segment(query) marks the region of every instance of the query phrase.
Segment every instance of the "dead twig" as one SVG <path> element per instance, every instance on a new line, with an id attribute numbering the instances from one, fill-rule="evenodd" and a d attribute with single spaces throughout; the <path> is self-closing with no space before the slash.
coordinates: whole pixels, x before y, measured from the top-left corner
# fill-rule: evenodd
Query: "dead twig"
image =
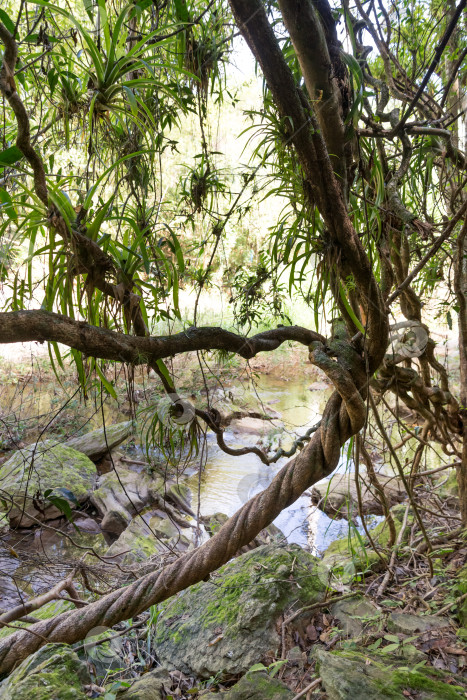
<path id="1" fill-rule="evenodd" d="M 298 700 L 308 693 L 310 691 L 317 687 L 322 681 L 322 680 L 321 676 L 312 682 L 296 695 L 294 697 L 292 700 Z"/>

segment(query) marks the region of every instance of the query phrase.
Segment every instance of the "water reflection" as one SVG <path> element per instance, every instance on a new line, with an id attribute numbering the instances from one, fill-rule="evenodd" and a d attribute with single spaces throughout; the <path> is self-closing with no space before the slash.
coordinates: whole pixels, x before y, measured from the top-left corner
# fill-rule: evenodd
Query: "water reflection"
<path id="1" fill-rule="evenodd" d="M 219 450 L 211 434 L 208 438 L 208 459 L 200 480 L 196 474 L 188 481 L 194 495 L 194 510 L 199 506 L 201 515 L 207 516 L 219 511 L 231 516 L 250 498 L 268 486 L 276 474 L 287 462 L 289 458 L 283 458 L 273 465 L 266 466 L 254 454 L 232 457 Z M 311 380 L 307 378 L 287 382 L 263 376 L 257 382 L 258 397 L 265 407 L 272 407 L 281 414 L 281 420 L 271 421 L 271 430 L 278 428 L 285 437 L 283 445 L 286 449 L 298 435 L 302 435 L 319 420 L 332 390 L 323 386 L 318 389 L 310 390 Z M 282 531 L 289 541 L 308 548 L 314 552 L 322 551 L 335 539 L 346 534 L 348 526 L 347 520 L 334 521 L 311 504 L 310 494 L 305 493 L 293 504 L 282 512 L 274 522 Z M 230 447 L 237 447 L 255 444 L 259 436 L 227 430 L 224 439 Z M 337 470 L 341 471 L 350 467 L 344 454 Z"/>

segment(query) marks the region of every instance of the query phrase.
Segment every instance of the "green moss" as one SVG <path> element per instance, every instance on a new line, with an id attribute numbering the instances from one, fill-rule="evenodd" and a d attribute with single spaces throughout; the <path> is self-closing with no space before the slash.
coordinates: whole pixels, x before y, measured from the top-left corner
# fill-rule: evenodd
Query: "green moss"
<path id="1" fill-rule="evenodd" d="M 324 555 L 321 565 L 336 572 L 342 571 L 343 574 L 354 567 L 356 573 L 371 569 L 378 570 L 382 563 L 380 558 L 370 545 L 366 537 L 354 534 L 349 537 L 336 540 L 329 546 Z M 388 546 L 390 531 L 386 520 L 384 520 L 371 531 L 372 540 L 383 550 Z M 398 504 L 391 509 L 397 535 L 401 529 L 406 508 L 405 504 Z M 404 542 L 411 528 L 407 528 L 404 537 Z M 408 520 L 409 524 L 413 521 L 413 516 L 409 514 Z"/>
<path id="2" fill-rule="evenodd" d="M 292 568 L 297 599 L 305 603 L 316 598 L 325 591 L 325 586 L 320 580 L 315 571 L 310 571 L 309 564 L 310 556 L 299 547 L 279 548 L 267 545 L 247 553 L 222 567 L 213 581 L 214 585 L 201 582 L 191 587 L 189 592 L 190 600 L 195 600 L 198 595 L 210 585 L 210 595 L 203 597 L 203 607 L 201 615 L 201 624 L 206 628 L 234 628 L 239 616 L 239 608 L 245 604 L 245 594 L 251 593 L 251 598 L 259 604 L 271 601 L 279 608 L 290 595 L 290 589 L 294 584 L 290 579 Z M 187 594 L 182 594 L 174 601 L 164 606 L 167 622 L 174 621 L 174 629 L 170 634 L 175 639 L 175 635 L 188 633 L 191 622 L 184 623 L 178 620 L 187 614 Z M 161 625 L 159 632 L 163 637 L 167 633 Z"/>
<path id="3" fill-rule="evenodd" d="M 138 557 L 138 552 L 142 552 L 143 556 L 141 558 L 145 559 L 155 554 L 159 551 L 156 542 L 153 538 L 141 536 L 137 536 L 132 539 L 132 550 Z"/>
<path id="4" fill-rule="evenodd" d="M 456 471 L 455 469 L 451 470 L 447 479 L 444 484 L 444 477 L 441 481 L 442 485 L 439 489 L 439 494 L 441 498 L 459 497 L 459 490 Z"/>
<path id="5" fill-rule="evenodd" d="M 378 524 L 371 533 L 372 539 L 384 548 L 388 546 L 390 532 L 386 519 L 384 521 Z M 393 518 L 396 531 L 396 539 L 399 534 L 402 526 L 407 505 L 403 504 L 398 504 L 390 509 Z M 410 531 L 410 527 L 407 527 L 404 534 L 403 543 L 407 541 Z M 412 514 L 409 512 L 408 521 L 408 525 L 412 524 L 414 519 Z"/>
<path id="6" fill-rule="evenodd" d="M 458 700 L 465 697 L 463 687 L 446 684 L 447 677 L 452 679 L 452 674 L 447 674 L 431 667 L 427 668 L 421 667 L 414 671 L 399 669 L 402 660 L 385 655 L 374 653 L 362 653 L 346 650 L 327 652 L 320 651 L 318 655 L 320 671 L 323 671 L 326 678 L 326 669 L 333 668 L 335 674 L 341 667 L 347 681 L 354 682 L 357 687 L 360 682 L 360 691 L 368 697 L 371 688 L 372 696 L 388 698 L 390 700 L 400 700 L 404 690 L 411 690 L 421 693 L 422 698 L 426 697 L 432 700 Z M 362 668 L 366 668 L 366 673 L 362 675 Z M 338 676 L 335 682 L 339 683 Z M 325 667 L 320 667 L 323 662 Z M 332 656 L 333 662 L 328 655 Z"/>
<path id="7" fill-rule="evenodd" d="M 5 680 L 2 686 L 2 699 L 7 700 L 49 700 L 56 698 L 63 700 L 85 700 L 86 696 L 81 685 L 91 682 L 85 665 L 78 658 L 71 648 L 65 645 L 59 645 L 49 644 L 27 659 Z"/>
<path id="8" fill-rule="evenodd" d="M 79 501 L 85 500 L 93 486 L 97 474 L 95 466 L 91 460 L 83 454 L 71 448 L 56 444 L 49 440 L 37 445 L 29 446 L 18 451 L 6 462 L 0 468 L 0 479 L 4 490 L 14 497 L 23 498 L 27 487 L 28 494 L 33 494 L 38 491 L 43 492 L 47 489 L 65 488 L 72 492 L 75 498 Z M 14 515 L 10 511 L 10 518 Z"/>
<path id="9" fill-rule="evenodd" d="M 460 686 L 447 685 L 446 678 L 438 679 L 430 678 L 431 669 L 425 671 L 404 671 L 394 670 L 392 674 L 392 679 L 394 690 L 400 692 L 394 697 L 400 697 L 400 694 L 405 689 L 409 689 L 429 693 L 437 700 L 459 700 L 459 698 L 465 697 L 463 688 Z"/>

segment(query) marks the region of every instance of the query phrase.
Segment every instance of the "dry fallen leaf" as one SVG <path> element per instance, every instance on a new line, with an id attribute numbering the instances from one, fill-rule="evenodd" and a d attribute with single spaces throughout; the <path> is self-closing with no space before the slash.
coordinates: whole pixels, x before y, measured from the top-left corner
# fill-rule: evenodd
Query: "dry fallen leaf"
<path id="1" fill-rule="evenodd" d="M 318 632 L 315 626 L 311 624 L 309 624 L 306 629 L 306 633 L 307 637 L 310 641 L 316 641 L 318 638 Z"/>

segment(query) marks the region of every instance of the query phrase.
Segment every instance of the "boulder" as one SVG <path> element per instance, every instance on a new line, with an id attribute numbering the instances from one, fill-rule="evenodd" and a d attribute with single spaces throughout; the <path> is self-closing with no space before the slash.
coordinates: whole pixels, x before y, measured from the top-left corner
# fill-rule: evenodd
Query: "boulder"
<path id="1" fill-rule="evenodd" d="M 119 535 L 129 524 L 133 516 L 147 506 L 158 501 L 164 488 L 164 483 L 162 477 L 153 477 L 145 473 L 137 473 L 128 469 L 118 468 L 117 472 L 113 471 L 100 476 L 97 482 L 97 488 L 91 495 L 91 501 L 103 518 L 101 525 L 102 530 Z"/>
<path id="2" fill-rule="evenodd" d="M 434 487 L 440 498 L 445 499 L 452 502 L 453 507 L 459 503 L 459 490 L 456 471 L 457 470 L 453 469 L 448 471 L 448 477 L 444 476 L 441 480 L 436 483 Z"/>
<path id="3" fill-rule="evenodd" d="M 380 557 L 369 544 L 365 536 L 354 534 L 348 537 L 335 540 L 325 551 L 320 567 L 320 572 L 323 579 L 328 577 L 329 585 L 338 589 L 340 584 L 348 584 L 358 572 L 372 570 L 376 571 L 383 567 L 383 563 Z M 377 525 L 371 532 L 371 536 L 375 544 L 381 551 L 383 558 L 389 539 L 389 529 L 386 519 Z M 391 509 L 397 536 L 399 533 L 403 522 L 406 506 L 400 503 Z M 404 544 L 407 540 L 411 528 L 407 527 L 403 539 Z M 409 513 L 408 520 L 409 526 L 413 521 L 413 515 Z"/>
<path id="4" fill-rule="evenodd" d="M 179 515 L 175 516 L 159 509 L 149 507 L 133 518 L 129 524 L 107 551 L 107 556 L 112 557 L 118 555 L 120 562 L 126 565 L 137 562 L 141 562 L 153 556 L 167 553 L 172 551 L 183 552 L 193 548 L 207 540 L 208 536 L 203 526 L 197 532 L 196 523 L 193 519 L 184 518 Z"/>
<path id="5" fill-rule="evenodd" d="M 318 560 L 296 545 L 271 544 L 257 548 L 233 560 L 220 569 L 209 581 L 198 583 L 164 604 L 158 619 L 154 641 L 157 655 L 161 663 L 169 668 L 175 668 L 186 674 L 206 678 L 212 676 L 229 677 L 233 674 L 245 673 L 252 665 L 262 660 L 268 652 L 276 653 L 280 642 L 276 627 L 279 617 L 294 604 L 298 607 L 320 601 L 324 598 L 325 586 L 317 576 Z"/>
<path id="6" fill-rule="evenodd" d="M 188 487 L 174 483 L 166 483 L 161 475 L 151 475 L 145 472 L 137 473 L 128 469 L 119 469 L 100 476 L 97 483 L 97 488 L 91 495 L 91 501 L 103 518 L 101 525 L 102 531 L 120 535 L 130 523 L 134 516 L 148 506 L 155 505 L 162 511 L 167 512 L 176 523 L 180 518 L 180 525 L 184 528 L 184 521 L 178 511 L 194 516 L 189 504 L 191 493 Z"/>
<path id="7" fill-rule="evenodd" d="M 312 488 L 312 502 L 331 517 L 339 517 L 350 519 L 358 515 L 358 499 L 354 473 L 345 473 L 343 474 L 336 474 L 315 484 Z M 408 497 L 401 481 L 396 478 L 378 474 L 378 480 L 384 488 L 389 505 L 393 506 L 403 501 Z M 368 478 L 365 483 L 361 482 L 362 509 L 364 514 L 383 515 L 383 510 L 379 500 L 367 486 Z"/>
<path id="8" fill-rule="evenodd" d="M 138 679 L 128 688 L 117 693 L 117 700 L 164 700 L 167 696 L 164 690 L 164 683 L 159 679 L 154 677 L 153 673 L 149 672 Z"/>
<path id="9" fill-rule="evenodd" d="M 134 431 L 136 425 L 133 421 L 127 421 L 108 426 L 101 428 L 71 439 L 66 442 L 65 446 L 76 450 L 84 454 L 94 461 L 101 459 L 106 454 L 126 440 Z"/>
<path id="10" fill-rule="evenodd" d="M 67 501 L 72 508 L 88 499 L 96 480 L 97 474 L 95 465 L 87 456 L 69 447 L 48 440 L 43 442 L 27 446 L 18 451 L 0 467 L 0 488 L 4 494 L 4 499 L 7 503 L 9 523 L 13 527 L 26 527 L 37 523 L 30 516 L 42 521 L 52 519 L 64 513 L 42 495 L 50 489 L 57 496 Z M 9 497 L 14 502 L 10 507 Z"/>
<path id="11" fill-rule="evenodd" d="M 0 700 L 87 700 L 88 697 L 85 692 L 85 686 L 92 683 L 85 663 L 81 661 L 70 646 L 62 644 L 48 644 L 20 664 L 0 685 Z"/>
<path id="12" fill-rule="evenodd" d="M 328 700 L 402 700 L 406 697 L 416 697 L 420 700 L 458 700 L 464 697 L 465 688 L 447 683 L 452 680 L 452 675 L 430 668 L 407 669 L 406 664 L 395 663 L 393 658 L 373 655 L 354 651 L 325 651 L 322 646 L 314 645 L 311 656 L 317 661 L 317 672 L 322 679 L 322 683 Z"/>
<path id="13" fill-rule="evenodd" d="M 244 417 L 242 418 L 231 420 L 230 427 L 234 434 L 261 435 L 265 435 L 271 431 L 277 429 L 278 425 L 277 421 L 273 424 L 268 420 L 255 417 Z"/>
<path id="14" fill-rule="evenodd" d="M 292 700 L 294 694 L 278 679 L 267 675 L 261 672 L 250 672 L 241 678 L 239 682 L 226 692 L 222 693 L 212 693 L 207 696 L 201 696 L 206 700 Z"/>

